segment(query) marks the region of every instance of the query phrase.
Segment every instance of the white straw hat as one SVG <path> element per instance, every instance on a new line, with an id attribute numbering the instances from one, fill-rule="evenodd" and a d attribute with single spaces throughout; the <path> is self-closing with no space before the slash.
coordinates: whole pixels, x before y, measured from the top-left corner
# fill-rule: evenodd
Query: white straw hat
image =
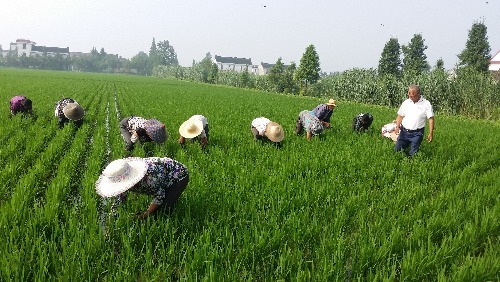
<path id="1" fill-rule="evenodd" d="M 193 138 L 199 136 L 203 130 L 203 123 L 201 120 L 193 119 L 189 119 L 183 123 L 179 128 L 179 132 L 182 137 L 187 138 Z"/>
<path id="2" fill-rule="evenodd" d="M 147 165 L 141 158 L 131 157 L 130 158 L 120 159 L 112 161 L 103 171 L 96 183 L 96 192 L 103 197 L 113 197 L 122 193 L 133 187 L 136 184 L 144 177 L 147 171 Z"/>
<path id="3" fill-rule="evenodd" d="M 266 129 L 265 134 L 267 138 L 273 142 L 281 142 L 284 138 L 284 132 L 282 126 L 275 122 L 269 122 L 266 127 Z"/>
<path id="4" fill-rule="evenodd" d="M 77 103 L 69 103 L 64 106 L 63 110 L 62 110 L 64 115 L 69 119 L 75 121 L 82 119 L 85 113 L 83 108 Z"/>

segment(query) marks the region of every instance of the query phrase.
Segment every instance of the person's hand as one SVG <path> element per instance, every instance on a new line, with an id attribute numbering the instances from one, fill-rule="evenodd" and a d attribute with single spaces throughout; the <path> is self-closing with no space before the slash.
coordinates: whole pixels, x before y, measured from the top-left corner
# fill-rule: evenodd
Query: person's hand
<path id="1" fill-rule="evenodd" d="M 208 144 L 208 139 L 206 137 L 202 137 L 204 138 L 201 138 L 201 142 L 203 148 L 204 147 Z"/>
<path id="2" fill-rule="evenodd" d="M 178 142 L 182 147 L 185 143 L 185 138 L 181 136 L 178 140 Z"/>
<path id="3" fill-rule="evenodd" d="M 433 139 L 433 135 L 431 134 L 429 134 L 427 138 L 428 143 L 432 142 Z"/>
<path id="4" fill-rule="evenodd" d="M 400 129 L 399 127 L 396 127 L 394 131 L 395 134 L 398 135 L 399 135 Z"/>
<path id="5" fill-rule="evenodd" d="M 330 128 L 330 123 L 326 122 L 323 122 L 325 128 Z"/>
<path id="6" fill-rule="evenodd" d="M 137 218 L 141 220 L 146 219 L 149 215 L 149 213 L 147 212 L 137 212 L 136 215 Z"/>

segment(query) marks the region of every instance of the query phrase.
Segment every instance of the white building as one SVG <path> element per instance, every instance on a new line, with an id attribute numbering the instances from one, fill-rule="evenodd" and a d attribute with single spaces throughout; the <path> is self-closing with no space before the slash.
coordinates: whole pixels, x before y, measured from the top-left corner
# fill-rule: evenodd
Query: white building
<path id="1" fill-rule="evenodd" d="M 500 51 L 499 51 L 491 58 L 490 63 L 489 70 L 492 71 L 500 71 Z"/>
<path id="2" fill-rule="evenodd" d="M 229 57 L 224 57 L 215 55 L 213 59 L 213 64 L 214 62 L 217 66 L 219 70 L 233 70 L 237 72 L 247 71 L 249 72 L 253 72 L 252 63 L 250 57 L 249 59 L 245 58 Z"/>
<path id="3" fill-rule="evenodd" d="M 48 56 L 56 56 L 56 54 L 60 54 L 65 58 L 69 56 L 69 47 L 63 48 L 56 47 L 36 46 L 36 43 L 30 40 L 24 39 L 17 39 L 15 43 L 10 43 L 10 51 L 1 51 L 4 56 L 10 52 L 14 52 L 18 56 L 36 57 L 37 55 L 42 56 L 45 54 Z"/>

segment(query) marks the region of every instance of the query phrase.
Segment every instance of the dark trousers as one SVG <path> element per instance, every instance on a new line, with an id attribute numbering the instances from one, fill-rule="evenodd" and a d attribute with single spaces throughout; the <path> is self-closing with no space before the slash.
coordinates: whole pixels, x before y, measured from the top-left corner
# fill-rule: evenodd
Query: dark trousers
<path id="1" fill-rule="evenodd" d="M 68 118 L 64 117 L 60 117 L 59 116 L 58 121 L 59 128 L 63 128 L 65 124 L 66 122 L 67 124 L 70 120 Z M 76 128 L 79 128 L 83 123 L 83 119 L 81 119 L 77 121 L 74 121 Z"/>
<path id="2" fill-rule="evenodd" d="M 399 136 L 396 142 L 394 149 L 394 151 L 406 150 L 409 146 L 410 147 L 409 154 L 409 156 L 413 156 L 414 154 L 418 152 L 419 148 L 424 136 L 424 128 L 423 128 L 419 130 L 409 132 L 401 126 Z"/>
<path id="3" fill-rule="evenodd" d="M 259 133 L 257 129 L 255 127 L 251 126 L 251 130 L 254 138 L 254 140 L 262 140 L 263 136 L 259 135 Z"/>
<path id="4" fill-rule="evenodd" d="M 131 141 L 131 137 L 133 135 L 129 132 L 128 127 L 128 122 L 130 118 L 131 117 L 127 117 L 127 118 L 122 119 L 120 123 L 120 130 L 122 137 L 126 144 L 126 149 L 130 151 L 133 150 L 134 147 L 134 143 Z"/>
<path id="5" fill-rule="evenodd" d="M 189 175 L 186 176 L 186 177 L 179 181 L 175 183 L 166 189 L 164 202 L 161 206 L 161 207 L 165 212 L 170 213 L 172 212 L 175 204 L 187 186 L 189 182 Z"/>
<path id="6" fill-rule="evenodd" d="M 303 131 L 303 126 L 301 122 L 300 117 L 298 117 L 296 122 L 296 126 L 295 131 L 297 135 L 301 134 Z"/>

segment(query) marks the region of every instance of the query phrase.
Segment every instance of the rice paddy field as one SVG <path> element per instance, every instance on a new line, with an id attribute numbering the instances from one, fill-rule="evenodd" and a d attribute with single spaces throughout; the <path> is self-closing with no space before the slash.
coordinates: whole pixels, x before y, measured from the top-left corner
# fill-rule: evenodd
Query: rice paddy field
<path id="1" fill-rule="evenodd" d="M 393 141 L 380 137 L 380 127 L 396 117 L 396 109 L 339 101 L 332 118 L 332 128 L 310 141 L 293 133 L 299 111 L 313 108 L 324 100 L 146 77 L 0 69 L 0 133 L 0 281 L 372 281 L 500 281 L 500 126 L 498 122 L 474 120 L 437 114 L 434 142 L 422 144 L 420 151 L 411 161 L 401 153 L 393 153 Z M 168 156 L 185 164 L 190 172 L 190 182 L 171 215 L 164 214 L 142 221 L 135 217 L 136 212 L 145 210 L 152 198 L 132 194 L 104 231 L 99 216 L 107 208 L 95 191 L 95 182 L 107 163 L 126 154 L 117 123 L 131 114 L 165 122 L 169 137 L 164 145 L 148 144 L 134 148 L 133 156 Z M 181 148 L 177 142 L 179 125 L 193 114 L 206 115 L 210 126 L 210 143 L 206 151 L 194 142 Z M 251 120 L 262 115 L 281 124 L 286 137 L 281 148 L 264 142 L 254 142 L 250 129 Z M 86 110 L 84 123 L 78 130 L 71 124 L 59 130 L 54 113 L 55 102 L 64 97 L 75 98 Z M 33 101 L 35 117 L 9 116 L 8 101 L 21 92 Z M 351 121 L 359 112 L 370 112 L 374 117 L 372 128 L 365 134 L 352 133 Z M 401 92 L 401 103 L 406 96 Z"/>

